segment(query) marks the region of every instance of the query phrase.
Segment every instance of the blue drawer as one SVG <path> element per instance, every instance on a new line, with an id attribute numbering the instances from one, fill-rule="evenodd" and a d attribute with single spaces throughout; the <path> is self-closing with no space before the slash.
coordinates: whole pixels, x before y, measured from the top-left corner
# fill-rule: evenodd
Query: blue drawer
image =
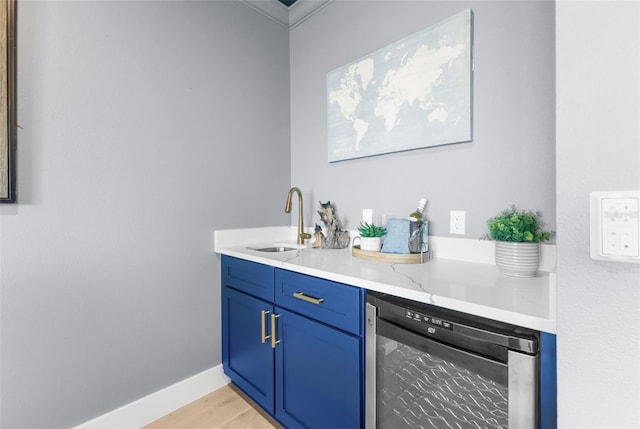
<path id="1" fill-rule="evenodd" d="M 275 269 L 275 303 L 279 306 L 355 334 L 359 335 L 362 329 L 363 289 L 328 280 L 284 270 Z"/>
<path id="2" fill-rule="evenodd" d="M 222 260 L 221 270 L 223 286 L 228 286 L 254 296 L 273 302 L 274 298 L 274 267 L 223 255 Z"/>

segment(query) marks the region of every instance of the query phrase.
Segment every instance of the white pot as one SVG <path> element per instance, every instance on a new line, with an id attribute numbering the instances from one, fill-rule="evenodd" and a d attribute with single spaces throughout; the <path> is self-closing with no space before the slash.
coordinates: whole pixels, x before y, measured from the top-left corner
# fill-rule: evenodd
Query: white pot
<path id="1" fill-rule="evenodd" d="M 506 276 L 519 277 L 535 277 L 537 271 L 539 266 L 540 252 L 540 248 L 539 243 L 525 243 L 513 242 L 495 241 L 495 256 L 496 264 Z"/>
<path id="2" fill-rule="evenodd" d="M 382 237 L 360 237 L 360 249 L 366 251 L 380 252 L 382 245 Z"/>

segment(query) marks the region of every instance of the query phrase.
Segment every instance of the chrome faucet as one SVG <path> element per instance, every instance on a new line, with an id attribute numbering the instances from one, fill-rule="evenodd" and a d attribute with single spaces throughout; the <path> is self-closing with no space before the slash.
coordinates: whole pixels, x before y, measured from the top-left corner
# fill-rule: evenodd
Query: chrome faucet
<path id="1" fill-rule="evenodd" d="M 310 239 L 311 235 L 303 231 L 304 226 L 303 215 L 303 198 L 300 189 L 296 187 L 292 187 L 289 191 L 288 194 L 285 207 L 285 213 L 291 213 L 292 199 L 294 193 L 297 193 L 299 201 L 298 231 L 297 240 L 297 244 L 304 244 L 304 239 Z"/>

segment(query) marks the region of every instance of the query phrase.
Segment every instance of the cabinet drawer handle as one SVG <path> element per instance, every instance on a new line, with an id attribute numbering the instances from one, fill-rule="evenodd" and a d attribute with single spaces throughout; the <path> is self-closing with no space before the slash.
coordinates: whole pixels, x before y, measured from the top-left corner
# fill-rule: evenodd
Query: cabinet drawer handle
<path id="1" fill-rule="evenodd" d="M 281 341 L 276 339 L 276 319 L 280 317 L 280 316 L 276 314 L 272 314 L 271 317 L 271 345 L 274 349 L 279 342 Z"/>
<path id="2" fill-rule="evenodd" d="M 261 341 L 264 345 L 265 341 L 270 338 L 270 335 L 266 335 L 266 315 L 270 313 L 268 310 L 262 310 L 261 313 Z"/>
<path id="3" fill-rule="evenodd" d="M 311 296 L 306 295 L 302 292 L 295 292 L 294 294 L 293 292 L 293 297 L 309 302 L 315 304 L 320 304 L 325 300 L 322 298 L 318 298 Z"/>

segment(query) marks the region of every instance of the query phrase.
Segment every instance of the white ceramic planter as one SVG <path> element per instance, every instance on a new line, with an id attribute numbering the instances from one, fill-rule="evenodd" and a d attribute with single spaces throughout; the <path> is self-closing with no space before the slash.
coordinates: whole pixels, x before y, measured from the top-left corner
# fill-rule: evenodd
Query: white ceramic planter
<path id="1" fill-rule="evenodd" d="M 380 252 L 382 245 L 382 237 L 359 237 L 360 241 L 360 249 L 366 251 Z"/>
<path id="2" fill-rule="evenodd" d="M 495 241 L 495 256 L 496 264 L 506 276 L 519 277 L 535 277 L 537 271 L 539 266 L 540 254 L 540 248 L 539 243 L 524 243 Z"/>

